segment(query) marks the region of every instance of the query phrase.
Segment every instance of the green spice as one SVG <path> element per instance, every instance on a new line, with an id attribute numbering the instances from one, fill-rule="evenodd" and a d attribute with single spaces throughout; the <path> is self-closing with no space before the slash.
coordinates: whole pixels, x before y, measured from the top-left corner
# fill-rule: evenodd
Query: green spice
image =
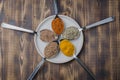
<path id="1" fill-rule="evenodd" d="M 78 28 L 71 26 L 67 28 L 66 29 L 63 33 L 63 35 L 62 33 L 63 38 L 71 40 L 76 39 L 80 36 L 80 32 L 79 32 Z"/>

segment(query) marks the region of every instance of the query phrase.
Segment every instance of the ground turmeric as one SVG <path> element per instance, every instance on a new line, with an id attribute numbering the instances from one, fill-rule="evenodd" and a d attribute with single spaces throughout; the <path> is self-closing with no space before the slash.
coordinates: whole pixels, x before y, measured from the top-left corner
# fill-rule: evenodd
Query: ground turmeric
<path id="1" fill-rule="evenodd" d="M 59 35 L 63 32 L 64 28 L 64 24 L 62 20 L 58 17 L 56 18 L 52 21 L 52 28 L 55 33 Z"/>
<path id="2" fill-rule="evenodd" d="M 73 55 L 75 51 L 74 52 L 75 48 L 74 45 L 68 40 L 65 39 L 61 41 L 59 47 L 60 45 L 60 50 L 61 50 L 63 54 L 70 57 L 70 56 L 74 56 Z"/>

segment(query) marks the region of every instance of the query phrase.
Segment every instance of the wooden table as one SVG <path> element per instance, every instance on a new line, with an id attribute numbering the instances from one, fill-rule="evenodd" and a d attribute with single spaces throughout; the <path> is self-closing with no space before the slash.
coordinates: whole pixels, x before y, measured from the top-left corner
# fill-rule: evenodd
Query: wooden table
<path id="1" fill-rule="evenodd" d="M 76 20 L 79 24 L 81 26 L 85 26 L 87 25 L 108 17 L 111 16 L 115 16 L 115 21 L 108 24 L 102 25 L 96 28 L 85 31 L 84 32 L 84 44 L 79 56 L 78 56 L 94 74 L 95 75 L 97 80 L 120 80 L 120 23 L 120 0 L 59 0 L 59 14 L 67 15 L 67 16 L 71 17 Z M 0 27 L 0 80 L 26 80 L 31 73 L 37 65 L 41 60 L 41 56 L 38 54 L 34 44 L 34 40 L 33 35 L 31 35 L 27 33 L 5 29 L 4 29 Z M 54 11 L 53 0 L 0 0 L 0 23 L 5 22 L 18 26 L 20 26 L 24 28 L 35 30 L 40 22 L 47 17 L 54 14 Z M 64 64 L 54 64 L 49 62 L 45 62 L 45 64 L 41 68 L 37 74 L 34 79 L 37 80 L 91 80 L 91 78 L 75 60 L 72 61 Z"/>

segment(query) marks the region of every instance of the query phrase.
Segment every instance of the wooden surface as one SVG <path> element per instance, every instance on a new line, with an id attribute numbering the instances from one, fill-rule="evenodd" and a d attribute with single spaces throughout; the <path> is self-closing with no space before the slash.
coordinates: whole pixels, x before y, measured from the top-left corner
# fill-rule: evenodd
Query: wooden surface
<path id="1" fill-rule="evenodd" d="M 74 19 L 78 22 L 80 26 L 84 26 L 95 22 L 108 17 L 111 16 L 115 16 L 115 21 L 108 24 L 102 25 L 96 28 L 90 30 L 84 31 L 85 40 L 84 41 L 84 45 L 81 52 L 80 53 L 79 57 L 94 74 L 95 75 L 97 80 L 120 80 L 120 23 L 120 0 L 59 0 L 59 14 L 63 14 L 73 18 Z M 0 80 L 26 80 L 30 74 L 41 60 L 40 56 L 37 52 L 34 44 L 33 35 L 21 32 L 5 29 L 4 29 L 0 27 Z M 53 0 L 0 0 L 0 25 L 2 22 L 6 22 L 11 24 L 29 29 L 35 30 L 40 22 L 47 17 L 54 14 L 54 11 Z M 49 62 L 45 62 L 45 64 L 41 68 L 38 73 L 35 77 L 34 80 L 91 80 L 90 76 L 86 73 L 80 65 L 74 60 L 73 61 L 63 64 L 54 64 Z"/>

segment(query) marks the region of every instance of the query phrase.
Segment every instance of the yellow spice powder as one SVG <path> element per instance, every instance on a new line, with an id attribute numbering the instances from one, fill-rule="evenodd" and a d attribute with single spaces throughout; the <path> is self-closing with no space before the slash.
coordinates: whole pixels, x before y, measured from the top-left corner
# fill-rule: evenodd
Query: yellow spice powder
<path id="1" fill-rule="evenodd" d="M 69 56 L 73 56 L 74 52 L 75 49 L 73 44 L 68 40 L 64 39 L 66 40 L 62 40 L 60 43 L 60 49 L 63 53 L 65 55 L 71 57 Z"/>

